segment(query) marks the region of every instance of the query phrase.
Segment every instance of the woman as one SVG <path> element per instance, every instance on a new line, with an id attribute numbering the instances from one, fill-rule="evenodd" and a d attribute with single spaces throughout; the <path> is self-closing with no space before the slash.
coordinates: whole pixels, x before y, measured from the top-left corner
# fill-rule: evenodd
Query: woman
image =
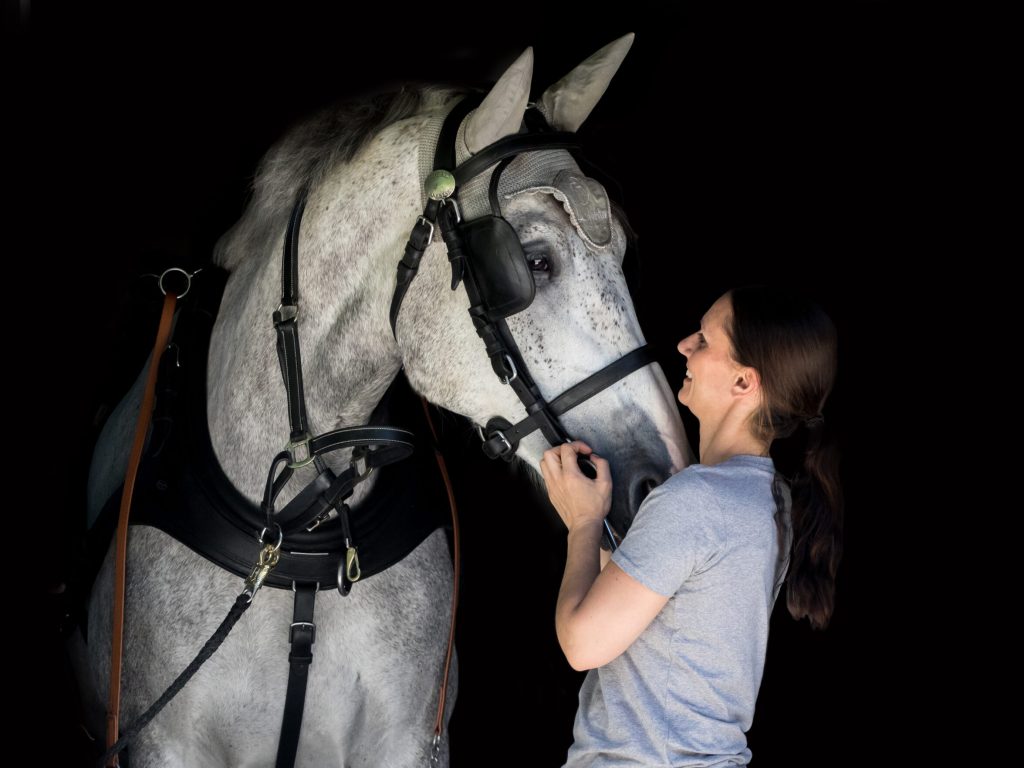
<path id="1" fill-rule="evenodd" d="M 736 289 L 719 298 L 703 317 L 700 330 L 679 342 L 678 349 L 687 359 L 687 375 L 677 398 L 699 419 L 699 462 L 670 477 L 644 501 L 620 546 L 609 558 L 599 549 L 603 520 L 610 508 L 612 484 L 608 464 L 580 442 L 547 450 L 540 465 L 552 503 L 568 527 L 567 561 L 556 609 L 556 631 L 567 660 L 577 670 L 590 670 L 584 682 L 566 768 L 625 766 L 727 766 L 748 764 L 751 754 L 745 743 L 763 670 L 770 614 L 788 567 L 788 607 L 792 615 L 823 629 L 832 613 L 836 569 L 840 555 L 841 509 L 836 453 L 820 412 L 835 380 L 836 334 L 833 323 L 818 306 L 781 289 L 756 286 Z M 589 481 L 577 468 L 577 452 L 590 454 L 599 474 Z"/>

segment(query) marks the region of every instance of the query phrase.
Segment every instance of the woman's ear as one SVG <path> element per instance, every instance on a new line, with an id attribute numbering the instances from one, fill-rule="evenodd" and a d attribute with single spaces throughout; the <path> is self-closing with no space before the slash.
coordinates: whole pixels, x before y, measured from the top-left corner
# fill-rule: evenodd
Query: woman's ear
<path id="1" fill-rule="evenodd" d="M 758 372 L 754 368 L 747 366 L 737 368 L 732 389 L 733 395 L 741 397 L 760 395 L 760 378 Z"/>

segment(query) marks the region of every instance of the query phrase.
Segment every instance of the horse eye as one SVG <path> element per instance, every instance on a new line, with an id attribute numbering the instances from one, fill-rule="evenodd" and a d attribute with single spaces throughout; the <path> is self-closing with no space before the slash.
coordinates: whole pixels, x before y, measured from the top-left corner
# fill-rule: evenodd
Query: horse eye
<path id="1" fill-rule="evenodd" d="M 533 257 L 527 259 L 531 271 L 536 272 L 550 272 L 550 263 L 546 257 Z"/>

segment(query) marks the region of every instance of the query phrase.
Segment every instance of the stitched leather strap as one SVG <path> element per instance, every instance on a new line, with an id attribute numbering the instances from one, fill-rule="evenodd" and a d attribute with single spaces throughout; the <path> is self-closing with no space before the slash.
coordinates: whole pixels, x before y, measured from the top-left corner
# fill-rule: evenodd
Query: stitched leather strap
<path id="1" fill-rule="evenodd" d="M 115 543 L 115 563 L 110 687 L 107 722 L 107 747 L 112 747 L 119 737 L 120 689 L 122 662 L 128 523 L 132 497 L 137 473 L 145 443 L 153 409 L 155 388 L 162 355 L 167 346 L 177 297 L 172 293 L 166 293 L 145 387 L 123 489 Z M 109 759 L 108 766 L 119 766 L 119 761 L 116 754 Z"/>
<path id="2" fill-rule="evenodd" d="M 608 366 L 585 379 L 557 397 L 547 405 L 547 410 L 556 417 L 561 415 L 635 371 L 654 361 L 653 353 L 648 345 L 644 346 L 632 351 Z M 485 454 L 494 459 L 515 450 L 515 447 L 522 438 L 542 427 L 544 412 L 537 412 L 528 416 L 515 425 L 502 430 L 500 435 L 495 432 L 487 435 L 482 446 Z"/>
<path id="3" fill-rule="evenodd" d="M 293 619 L 290 630 L 289 676 L 276 764 L 276 768 L 290 768 L 294 765 L 303 716 L 309 669 L 312 661 L 316 630 L 313 620 L 317 585 L 302 585 L 295 587 Z"/>
<path id="4" fill-rule="evenodd" d="M 438 751 L 444 727 L 443 719 L 444 715 L 448 682 L 454 645 L 461 571 L 460 538 L 457 511 L 453 490 L 442 453 L 439 447 L 439 439 L 429 412 L 428 404 L 426 398 L 421 398 L 425 414 L 432 434 L 435 456 L 446 487 L 452 517 L 453 531 L 453 544 L 454 574 L 449 637 L 448 641 L 443 674 L 438 696 L 438 708 L 434 730 L 434 750 Z"/>

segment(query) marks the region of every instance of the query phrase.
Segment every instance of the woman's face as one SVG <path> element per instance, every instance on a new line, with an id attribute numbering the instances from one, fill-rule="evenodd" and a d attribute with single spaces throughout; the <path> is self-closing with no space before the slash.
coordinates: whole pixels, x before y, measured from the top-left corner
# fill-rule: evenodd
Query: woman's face
<path id="1" fill-rule="evenodd" d="M 731 391 L 740 367 L 733 359 L 731 345 L 725 329 L 731 322 L 731 301 L 727 293 L 717 300 L 702 318 L 700 330 L 681 340 L 677 348 L 687 359 L 687 370 L 686 377 L 677 397 L 700 420 L 725 411 L 732 400 Z"/>

